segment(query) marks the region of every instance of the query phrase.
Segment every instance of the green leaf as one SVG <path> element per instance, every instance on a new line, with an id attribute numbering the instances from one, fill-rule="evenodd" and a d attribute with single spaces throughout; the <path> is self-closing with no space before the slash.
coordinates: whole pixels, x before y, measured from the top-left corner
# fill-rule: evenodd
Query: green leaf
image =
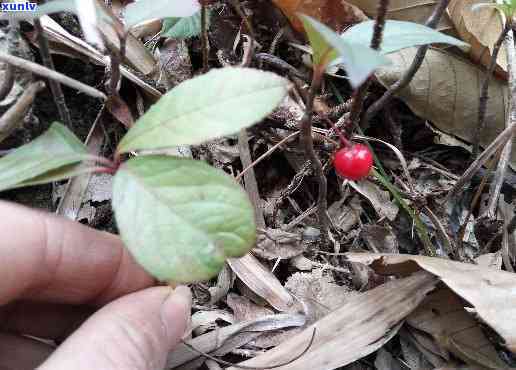
<path id="1" fill-rule="evenodd" d="M 449 44 L 461 47 L 466 47 L 469 45 L 464 42 L 423 25 L 411 22 L 388 20 L 385 25 L 381 47 L 381 52 L 385 54 L 394 52 L 405 48 L 422 45 L 436 43 Z M 347 42 L 360 44 L 366 46 L 370 44 L 373 33 L 374 25 L 375 21 L 367 21 L 358 24 L 345 31 L 340 37 Z"/>
<path id="2" fill-rule="evenodd" d="M 117 153 L 124 153 L 137 150 L 166 148 L 181 145 L 194 145 L 212 139 L 236 133 L 240 130 L 258 122 L 272 112 L 286 95 L 289 84 L 287 80 L 272 73 L 246 68 L 229 67 L 213 70 L 208 73 L 184 82 L 162 97 L 129 131 L 119 144 Z"/>
<path id="3" fill-rule="evenodd" d="M 178 39 L 186 39 L 197 36 L 201 33 L 202 27 L 201 18 L 201 13 L 200 11 L 189 17 L 177 18 L 168 18 L 164 20 L 161 32 L 163 37 Z M 207 22 L 209 27 L 209 21 L 210 19 L 208 11 L 207 16 Z"/>
<path id="4" fill-rule="evenodd" d="M 300 14 L 299 16 L 303 23 L 312 47 L 314 64 L 326 68 L 335 58 L 340 57 L 352 86 L 357 87 L 379 66 L 388 64 L 391 62 L 378 52 L 365 45 L 350 42 L 341 38 L 338 34 L 323 24 L 313 18 L 306 15 Z"/>
<path id="5" fill-rule="evenodd" d="M 18 148 L 0 159 L 0 191 L 17 187 L 37 184 L 65 179 L 73 176 L 77 174 L 78 169 L 75 165 L 86 159 L 90 158 L 88 151 L 82 142 L 70 131 L 66 127 L 59 123 L 54 123 L 47 132 L 28 144 Z"/>
<path id="6" fill-rule="evenodd" d="M 140 0 L 127 5 L 124 12 L 126 27 L 130 28 L 142 22 L 153 19 L 162 19 L 172 17 L 189 17 L 199 11 L 200 7 L 198 0 Z"/>
<path id="7" fill-rule="evenodd" d="M 253 247 L 256 236 L 253 208 L 245 192 L 231 177 L 203 162 L 183 158 L 160 156 L 140 156 L 131 159 L 123 164 L 115 176 L 113 187 L 113 204 L 116 220 L 123 240 L 136 260 L 151 274 L 161 281 L 184 283 L 206 280 L 215 276 L 223 266 L 226 258 L 242 256 Z"/>

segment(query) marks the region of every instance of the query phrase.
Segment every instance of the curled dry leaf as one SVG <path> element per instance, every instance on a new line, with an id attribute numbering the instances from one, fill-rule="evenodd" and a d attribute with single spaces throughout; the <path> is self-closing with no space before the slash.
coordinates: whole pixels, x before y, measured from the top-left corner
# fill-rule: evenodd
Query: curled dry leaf
<path id="1" fill-rule="evenodd" d="M 384 274 L 408 274 L 422 269 L 431 273 L 442 280 L 448 287 L 472 305 L 480 317 L 505 340 L 506 347 L 516 353 L 516 299 L 516 274 L 475 265 L 468 264 L 437 258 L 407 255 L 356 253 L 347 253 L 347 257 L 350 261 L 363 263 L 369 265 L 379 273 Z"/>
<path id="2" fill-rule="evenodd" d="M 225 348 L 226 353 L 237 347 L 246 343 L 262 333 L 292 327 L 299 327 L 305 324 L 305 317 L 300 314 L 279 314 L 275 315 L 264 316 L 258 319 L 238 323 L 218 329 L 197 337 L 189 341 L 190 345 L 205 353 L 211 353 Z M 169 353 L 166 369 L 175 368 L 194 360 L 200 356 L 197 352 L 194 352 L 181 342 L 173 351 Z M 252 334 L 253 336 L 245 335 Z"/>
<path id="3" fill-rule="evenodd" d="M 288 259 L 302 254 L 304 250 L 303 244 L 301 242 L 301 236 L 295 233 L 291 233 L 280 229 L 273 229 L 269 228 L 258 234 L 257 245 L 252 251 L 260 257 L 271 260 L 279 258 L 284 259 Z"/>
<path id="4" fill-rule="evenodd" d="M 299 32 L 303 32 L 304 28 L 300 20 L 297 16 L 298 12 L 312 17 L 323 23 L 338 32 L 342 32 L 348 26 L 368 19 L 366 15 L 357 7 L 343 0 L 273 0 L 273 2 L 287 17 L 290 21 L 294 29 Z"/>
<path id="5" fill-rule="evenodd" d="M 387 19 L 415 22 L 417 23 L 424 24 L 432 12 L 439 0 L 390 0 L 389 7 L 387 13 Z M 368 16 L 373 18 L 376 16 L 378 3 L 377 0 L 350 0 L 351 4 L 355 5 L 365 12 Z M 454 34 L 453 26 L 448 16 L 445 14 L 442 18 L 437 28 L 439 30 L 444 32 Z"/>
<path id="6" fill-rule="evenodd" d="M 389 282 L 377 288 L 351 298 L 341 307 L 305 329 L 304 331 L 264 354 L 239 364 L 247 366 L 262 367 L 274 365 L 289 360 L 309 343 L 315 329 L 315 336 L 311 348 L 299 359 L 279 369 L 284 370 L 335 369 L 357 360 L 379 349 L 398 332 L 401 321 L 419 305 L 429 291 L 433 289 L 438 280 L 430 274 L 423 272 L 409 277 Z M 231 367 L 230 370 L 236 370 L 238 367 Z"/>
<path id="7" fill-rule="evenodd" d="M 456 56 L 437 49 L 430 49 L 427 53 L 423 64 L 407 88 L 401 91 L 399 95 L 416 114 L 432 122 L 439 130 L 458 137 L 467 142 L 473 142 L 478 118 L 479 93 L 483 78 L 483 71 L 478 67 Z M 505 127 L 506 116 L 505 107 L 507 103 L 507 83 L 498 79 L 492 79 L 489 88 L 490 97 L 487 108 L 487 125 L 481 139 L 480 145 L 487 147 Z M 383 85 L 387 87 L 399 80 L 411 64 L 417 49 L 411 48 L 387 55 L 392 60 L 392 65 L 379 68 L 376 72 L 376 76 Z M 516 169 L 516 146 L 513 147 L 511 163 L 512 167 Z"/>
<path id="8" fill-rule="evenodd" d="M 453 23 L 458 33 L 462 39 L 471 45 L 469 52 L 470 56 L 475 63 L 481 64 L 487 67 L 490 62 L 495 42 L 503 30 L 504 25 L 502 17 L 499 11 L 491 7 L 482 7 L 473 11 L 472 7 L 477 4 L 486 3 L 484 0 L 451 0 L 448 6 L 448 12 Z M 507 78 L 507 49 L 503 44 L 498 55 L 496 73 L 503 78 Z"/>
<path id="9" fill-rule="evenodd" d="M 395 219 L 398 213 L 399 209 L 397 205 L 390 200 L 390 192 L 381 190 L 378 186 L 370 181 L 366 180 L 367 181 L 352 182 L 348 182 L 352 187 L 363 196 L 368 199 L 375 210 L 381 217 L 385 217 L 391 221 Z"/>
<path id="10" fill-rule="evenodd" d="M 490 369 L 500 369 L 506 366 L 499 357 L 494 347 L 485 335 L 477 321 L 467 312 L 463 309 L 464 304 L 460 297 L 448 289 L 444 288 L 430 294 L 424 301 L 412 314 L 407 317 L 407 323 L 414 328 L 428 334 L 435 340 L 442 351 L 448 351 L 469 364 L 475 366 L 481 366 Z"/>

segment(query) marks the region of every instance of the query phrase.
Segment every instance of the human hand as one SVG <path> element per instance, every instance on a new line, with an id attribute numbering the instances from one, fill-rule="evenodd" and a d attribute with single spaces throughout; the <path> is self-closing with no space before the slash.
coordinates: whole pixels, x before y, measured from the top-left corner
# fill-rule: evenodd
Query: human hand
<path id="1" fill-rule="evenodd" d="M 116 236 L 91 229 L 83 225 L 19 206 L 0 201 L 0 370 L 23 369 L 55 370 L 110 369 L 155 370 L 164 368 L 167 354 L 179 341 L 186 328 L 190 312 L 191 294 L 188 288 L 151 287 L 155 282 L 131 257 Z M 65 342 L 55 349 L 26 335 Z"/>

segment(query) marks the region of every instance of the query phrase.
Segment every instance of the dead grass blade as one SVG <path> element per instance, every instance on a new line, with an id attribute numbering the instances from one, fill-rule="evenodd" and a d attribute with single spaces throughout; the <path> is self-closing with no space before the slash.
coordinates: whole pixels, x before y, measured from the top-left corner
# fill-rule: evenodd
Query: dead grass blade
<path id="1" fill-rule="evenodd" d="M 347 258 L 353 262 L 358 262 L 369 265 L 377 272 L 383 274 L 400 274 L 405 275 L 422 269 L 431 273 L 442 280 L 449 288 L 472 305 L 480 317 L 503 338 L 508 349 L 516 353 L 516 274 L 492 269 L 476 265 L 468 264 L 442 259 L 422 256 L 360 253 L 347 253 Z"/>
<path id="2" fill-rule="evenodd" d="M 311 348 L 304 356 L 288 365 L 280 367 L 281 370 L 304 370 L 308 369 L 327 370 L 338 368 L 364 357 L 383 346 L 398 330 L 403 319 L 414 310 L 434 287 L 439 280 L 427 273 L 419 273 L 406 278 L 393 281 L 365 293 L 353 297 L 339 309 L 329 314 L 289 340 L 264 354 L 239 364 L 240 365 L 259 367 L 276 364 L 291 359 L 292 355 L 309 342 L 315 327 L 316 335 Z M 238 367 L 231 367 L 230 370 L 236 370 Z"/>

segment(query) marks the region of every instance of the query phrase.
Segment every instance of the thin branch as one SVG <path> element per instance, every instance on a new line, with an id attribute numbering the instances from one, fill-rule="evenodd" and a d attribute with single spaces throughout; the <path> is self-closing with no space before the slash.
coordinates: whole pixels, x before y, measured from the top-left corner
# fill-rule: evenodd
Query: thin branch
<path id="1" fill-rule="evenodd" d="M 492 76 L 497 64 L 498 55 L 505 37 L 511 28 L 511 24 L 507 22 L 503 30 L 494 45 L 490 63 L 486 72 L 480 93 L 478 115 L 478 124 L 474 141 L 474 145 L 472 153 L 473 158 L 476 158 L 478 154 L 481 136 L 485 128 L 487 105 L 489 98 L 489 86 Z"/>
<path id="2" fill-rule="evenodd" d="M 361 113 L 362 113 L 364 100 L 368 90 L 372 83 L 372 79 L 370 76 L 353 94 L 352 99 L 353 103 L 351 108 L 349 120 L 350 126 L 350 130 L 358 125 Z M 380 0 L 378 4 L 373 33 L 370 46 L 375 50 L 379 50 L 382 42 L 386 16 L 389 4 L 389 0 Z"/>
<path id="3" fill-rule="evenodd" d="M 505 145 L 500 157 L 492 184 L 490 188 L 489 201 L 487 209 L 487 216 L 492 219 L 496 218 L 496 212 L 498 205 L 498 200 L 500 195 L 509 161 L 511 156 L 513 141 L 511 137 Z M 510 29 L 505 38 L 505 44 L 507 48 L 507 62 L 509 78 L 509 94 L 510 98 L 509 103 L 509 113 L 506 119 L 506 127 L 516 126 L 516 59 L 514 41 L 514 34 L 511 24 Z M 509 19 L 506 23 L 512 23 Z M 514 138 L 514 132 L 512 136 Z"/>
<path id="4" fill-rule="evenodd" d="M 248 46 L 247 53 L 244 54 L 244 59 L 241 65 L 243 67 L 248 67 L 251 63 L 254 56 L 254 52 L 256 36 L 255 35 L 254 29 L 249 19 L 243 10 L 238 0 L 231 0 L 231 4 L 232 4 L 236 11 L 243 21 L 249 34 L 250 39 L 249 41 L 250 45 Z"/>
<path id="5" fill-rule="evenodd" d="M 242 369 L 257 370 L 262 370 L 273 369 L 283 367 L 288 365 L 296 361 L 306 354 L 311 347 L 314 341 L 316 332 L 316 326 L 313 329 L 312 335 L 308 344 L 304 350 L 298 355 L 286 362 L 279 364 L 269 366 L 257 367 L 241 365 L 232 363 L 227 361 L 221 360 L 197 349 L 190 344 L 183 340 L 181 340 L 182 344 L 191 350 L 206 358 L 216 362 L 217 363 L 222 365 L 229 366 Z"/>
<path id="6" fill-rule="evenodd" d="M 23 123 L 23 120 L 33 103 L 36 95 L 40 91 L 45 88 L 45 84 L 41 80 L 36 82 L 32 83 L 26 88 L 24 92 L 15 104 L 6 111 L 0 118 L 0 142 L 6 139 L 16 129 Z"/>
<path id="7" fill-rule="evenodd" d="M 0 51 L 0 61 L 8 63 L 22 69 L 27 70 L 33 73 L 49 79 L 57 81 L 72 88 L 76 89 L 90 96 L 104 100 L 107 99 L 106 95 L 98 90 L 60 73 L 49 69 L 38 64 Z"/>
<path id="8" fill-rule="evenodd" d="M 63 91 L 60 83 L 55 80 L 49 79 L 49 85 L 61 120 L 67 127 L 72 127 L 72 119 L 66 103 Z M 49 44 L 40 21 L 37 17 L 34 21 L 34 27 L 36 31 L 40 54 L 43 63 L 48 69 L 56 71 L 49 49 Z"/>
<path id="9" fill-rule="evenodd" d="M 205 73 L 208 71 L 209 65 L 209 54 L 208 31 L 208 11 L 206 3 L 206 0 L 201 0 L 201 44 L 203 60 L 203 65 L 202 72 Z"/>
<path id="10" fill-rule="evenodd" d="M 370 106 L 363 118 L 362 126 L 366 125 L 371 119 L 373 117 L 384 108 L 389 101 L 401 90 L 409 84 L 421 66 L 428 50 L 428 44 L 419 48 L 410 67 L 401 78 L 388 89 L 380 99 Z M 447 7 L 450 0 L 441 0 L 436 6 L 433 12 L 425 24 L 428 27 L 435 29 L 437 26 L 443 14 Z"/>
<path id="11" fill-rule="evenodd" d="M 305 154 L 308 160 L 310 160 L 311 164 L 318 182 L 318 193 L 317 210 L 318 218 L 321 229 L 321 233 L 326 240 L 329 229 L 329 221 L 327 213 L 327 180 L 321 163 L 314 149 L 312 130 L 312 122 L 315 96 L 320 87 L 323 71 L 319 68 L 314 71 L 313 79 L 311 85 L 306 105 L 305 113 L 301 121 L 301 142 L 304 148 Z"/>
<path id="12" fill-rule="evenodd" d="M 9 94 L 11 91 L 14 85 L 15 77 L 15 70 L 14 66 L 10 64 L 6 64 L 6 69 L 5 67 L 3 79 L 0 85 L 0 101 L 4 100 Z"/>

